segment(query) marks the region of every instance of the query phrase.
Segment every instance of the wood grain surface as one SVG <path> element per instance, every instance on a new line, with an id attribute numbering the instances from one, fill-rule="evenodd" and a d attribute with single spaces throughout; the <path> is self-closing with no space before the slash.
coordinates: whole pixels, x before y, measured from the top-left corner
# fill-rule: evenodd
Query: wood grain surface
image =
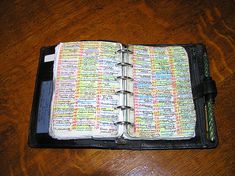
<path id="1" fill-rule="evenodd" d="M 175 1 L 127 0 L 82 1 L 42 0 L 0 0 L 0 7 L 0 130 L 0 175 L 30 175 L 34 176 L 41 175 L 63 175 L 67 176 L 90 175 L 187 175 L 235 175 L 235 107 L 235 58 L 235 1 L 224 0 L 212 1 L 183 1 L 179 0 Z M 168 43 L 203 43 L 207 45 L 208 52 L 211 65 L 211 72 L 218 85 L 218 95 L 216 101 L 216 119 L 220 142 L 216 149 L 206 150 L 134 151 L 122 150 L 72 149 L 33 149 L 28 147 L 27 140 L 30 114 L 39 54 L 39 49 L 43 46 L 53 45 L 62 42 L 79 40 L 112 40 L 134 44 L 140 43 L 145 44 Z"/>

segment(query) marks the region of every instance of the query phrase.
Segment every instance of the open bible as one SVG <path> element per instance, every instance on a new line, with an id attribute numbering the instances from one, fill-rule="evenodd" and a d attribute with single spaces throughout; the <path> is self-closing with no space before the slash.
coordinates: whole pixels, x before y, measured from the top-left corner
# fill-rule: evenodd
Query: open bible
<path id="1" fill-rule="evenodd" d="M 196 112 L 192 92 L 189 59 L 188 55 L 184 47 L 180 46 L 155 46 L 133 45 L 125 45 L 116 42 L 94 41 L 81 41 L 77 42 L 60 43 L 55 49 L 55 58 L 53 68 L 53 94 L 51 103 L 50 116 L 49 133 L 51 137 L 61 140 L 76 139 L 101 139 L 110 140 L 118 138 L 122 138 L 128 140 L 179 140 L 195 138 Z"/>

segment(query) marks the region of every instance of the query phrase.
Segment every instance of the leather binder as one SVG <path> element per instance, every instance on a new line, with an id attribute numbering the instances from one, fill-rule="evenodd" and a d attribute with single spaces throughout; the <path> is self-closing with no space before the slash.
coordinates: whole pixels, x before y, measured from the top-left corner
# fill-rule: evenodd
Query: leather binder
<path id="1" fill-rule="evenodd" d="M 218 138 L 215 121 L 214 112 L 214 103 L 217 92 L 215 83 L 210 76 L 208 58 L 205 46 L 202 44 L 183 44 L 181 45 L 147 45 L 150 46 L 156 46 L 160 47 L 169 46 L 183 46 L 187 52 L 189 59 L 191 82 L 194 103 L 196 111 L 196 128 L 195 130 L 196 134 L 194 138 L 181 140 L 127 140 L 121 137 L 120 137 L 115 140 L 89 139 L 80 139 L 60 140 L 52 138 L 49 134 L 50 105 L 53 91 L 53 61 L 45 61 L 45 56 L 55 54 L 55 46 L 41 48 L 39 61 L 32 107 L 28 140 L 29 146 L 34 147 L 66 148 L 96 148 L 119 149 L 135 149 L 139 150 L 146 149 L 180 149 L 203 148 L 215 148 L 218 144 Z M 123 70 L 129 67 L 133 67 L 131 63 L 127 62 L 122 55 L 132 53 L 124 44 L 123 47 L 116 53 L 120 53 L 122 58 L 121 62 L 117 64 Z M 124 88 L 127 81 L 132 81 L 132 78 L 124 74 L 116 78 L 123 82 L 122 83 Z M 131 111 L 134 109 L 127 104 L 123 103 L 122 105 L 115 107 L 125 113 L 125 111 Z M 133 93 L 127 90 L 123 89 L 116 92 L 116 94 L 122 94 L 124 97 L 130 95 L 130 97 Z M 127 119 L 115 122 L 115 125 L 134 125 Z"/>

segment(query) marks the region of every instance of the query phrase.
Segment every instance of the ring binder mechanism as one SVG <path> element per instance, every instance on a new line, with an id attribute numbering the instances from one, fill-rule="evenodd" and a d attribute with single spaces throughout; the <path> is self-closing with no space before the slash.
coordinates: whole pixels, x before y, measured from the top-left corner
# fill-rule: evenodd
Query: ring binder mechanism
<path id="1" fill-rule="evenodd" d="M 116 122 L 113 123 L 116 125 L 121 125 L 125 128 L 127 129 L 127 126 L 133 126 L 134 124 L 130 121 L 127 119 L 133 119 L 131 111 L 133 111 L 134 110 L 132 106 L 132 104 L 128 103 L 131 101 L 129 100 L 133 98 L 133 91 L 132 93 L 133 88 L 130 88 L 128 83 L 129 81 L 133 81 L 132 74 L 132 70 L 133 66 L 130 62 L 129 54 L 130 54 L 134 53 L 131 51 L 126 47 L 122 45 L 121 44 L 121 49 L 118 50 L 114 53 L 120 53 L 119 58 L 120 56 L 120 63 L 119 63 L 115 66 L 120 66 L 121 68 L 121 75 L 117 76 L 116 79 L 119 80 L 120 80 L 120 84 L 121 90 L 116 91 L 116 94 L 120 95 L 120 105 L 115 108 L 120 110 L 122 115 L 120 119 Z"/>

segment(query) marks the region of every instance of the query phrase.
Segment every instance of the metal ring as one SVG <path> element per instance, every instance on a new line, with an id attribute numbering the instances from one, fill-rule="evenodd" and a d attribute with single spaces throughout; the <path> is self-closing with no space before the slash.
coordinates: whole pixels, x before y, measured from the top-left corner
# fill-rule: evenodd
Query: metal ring
<path id="1" fill-rule="evenodd" d="M 133 67 L 133 65 L 129 63 L 125 62 L 121 62 L 115 65 L 117 65 L 117 66 L 121 65 L 122 66 L 128 66 Z"/>
<path id="2" fill-rule="evenodd" d="M 120 49 L 115 52 L 121 53 L 119 52 L 124 53 L 134 53 L 126 48 L 123 49 Z"/>
<path id="3" fill-rule="evenodd" d="M 118 121 L 113 123 L 116 125 L 120 125 L 118 124 L 125 125 L 129 125 L 133 126 L 134 124 L 128 121 Z"/>
<path id="4" fill-rule="evenodd" d="M 115 94 L 120 94 L 118 93 L 123 94 L 129 94 L 133 95 L 133 92 L 132 92 L 125 90 L 120 90 L 115 92 L 117 93 Z"/>
<path id="5" fill-rule="evenodd" d="M 128 79 L 133 81 L 133 78 L 126 76 L 118 76 L 117 79 L 119 79 L 128 80 Z"/>
<path id="6" fill-rule="evenodd" d="M 134 110 L 132 107 L 123 105 L 122 106 L 118 106 L 116 107 L 117 109 L 126 110 L 127 109 Z"/>

